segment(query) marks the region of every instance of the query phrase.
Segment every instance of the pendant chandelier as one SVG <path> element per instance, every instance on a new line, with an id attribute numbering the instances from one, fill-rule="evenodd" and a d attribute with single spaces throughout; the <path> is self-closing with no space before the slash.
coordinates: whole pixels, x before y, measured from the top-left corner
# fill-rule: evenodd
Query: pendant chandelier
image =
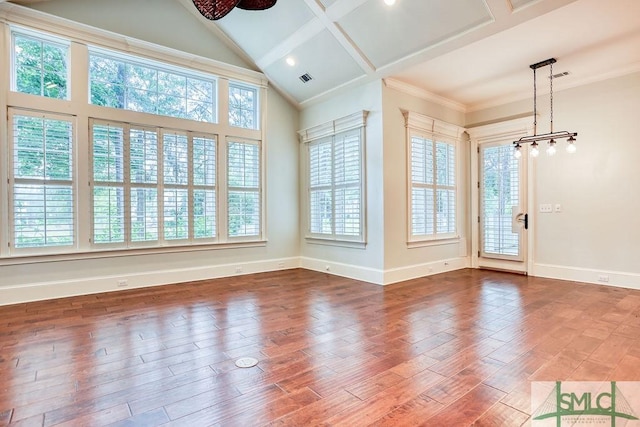
<path id="1" fill-rule="evenodd" d="M 567 145 L 566 149 L 568 153 L 573 153 L 577 150 L 575 144 L 577 132 L 560 131 L 554 132 L 553 124 L 553 64 L 557 62 L 555 58 L 545 60 L 529 66 L 533 70 L 534 90 L 534 135 L 523 137 L 518 140 L 513 142 L 514 146 L 514 156 L 519 159 L 522 155 L 521 149 L 523 144 L 531 144 L 531 155 L 536 158 L 539 153 L 539 142 L 547 141 L 547 147 L 546 151 L 549 156 L 554 155 L 556 151 L 556 138 L 567 138 Z M 550 133 L 537 134 L 537 93 L 536 70 L 549 65 L 550 72 L 549 76 L 550 86 Z"/>
<path id="2" fill-rule="evenodd" d="M 209 20 L 218 20 L 225 16 L 235 7 L 246 10 L 264 10 L 274 6 L 277 0 L 192 0 L 195 6 L 202 15 Z"/>

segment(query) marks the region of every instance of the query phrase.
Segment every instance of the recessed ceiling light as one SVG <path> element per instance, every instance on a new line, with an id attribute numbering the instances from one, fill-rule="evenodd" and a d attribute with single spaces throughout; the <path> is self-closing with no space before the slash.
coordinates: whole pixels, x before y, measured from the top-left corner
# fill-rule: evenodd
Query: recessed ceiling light
<path id="1" fill-rule="evenodd" d="M 286 63 L 290 66 L 295 66 L 296 63 L 295 58 L 294 58 L 290 56 L 286 58 Z"/>
<path id="2" fill-rule="evenodd" d="M 395 4 L 396 2 L 396 0 L 384 0 L 385 4 L 388 4 L 386 5 L 391 6 Z"/>

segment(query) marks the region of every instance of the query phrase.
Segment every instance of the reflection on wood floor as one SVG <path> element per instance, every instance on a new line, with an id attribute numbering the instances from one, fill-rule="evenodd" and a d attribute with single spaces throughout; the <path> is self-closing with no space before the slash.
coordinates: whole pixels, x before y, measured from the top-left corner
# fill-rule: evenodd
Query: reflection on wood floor
<path id="1" fill-rule="evenodd" d="M 508 426 L 529 425 L 531 381 L 578 380 L 640 380 L 640 291 L 476 270 L 461 270 L 384 287 L 300 269 L 0 307 L 0 425 L 148 426 L 167 425 L 200 427 L 209 425 L 240 426 L 278 425 L 287 426 L 401 426 L 408 425 L 453 426 L 477 425 Z M 244 356 L 260 359 L 258 366 L 238 369 L 234 360 Z"/>

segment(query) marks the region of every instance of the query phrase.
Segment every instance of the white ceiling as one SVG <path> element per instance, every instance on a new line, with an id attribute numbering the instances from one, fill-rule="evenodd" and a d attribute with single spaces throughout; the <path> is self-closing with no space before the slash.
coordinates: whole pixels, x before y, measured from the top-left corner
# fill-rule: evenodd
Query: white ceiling
<path id="1" fill-rule="evenodd" d="M 531 96 L 532 75 L 529 65 L 551 57 L 558 58 L 553 73 L 568 71 L 569 75 L 553 83 L 556 90 L 640 70 L 640 0 L 396 0 L 396 5 L 388 6 L 381 0 L 279 0 L 275 6 L 265 11 L 247 11 L 236 8 L 220 21 L 209 21 L 200 16 L 190 0 L 175 0 L 186 8 L 215 34 L 227 40 L 231 47 L 266 74 L 272 84 L 297 105 L 304 106 L 328 96 L 342 88 L 381 78 L 389 85 L 442 101 L 461 110 L 471 111 Z M 304 84 L 298 77 L 307 72 L 314 79 Z M 287 66 L 285 59 L 290 56 L 296 59 L 296 66 Z M 23 4 L 42 0 L 15 0 Z"/>

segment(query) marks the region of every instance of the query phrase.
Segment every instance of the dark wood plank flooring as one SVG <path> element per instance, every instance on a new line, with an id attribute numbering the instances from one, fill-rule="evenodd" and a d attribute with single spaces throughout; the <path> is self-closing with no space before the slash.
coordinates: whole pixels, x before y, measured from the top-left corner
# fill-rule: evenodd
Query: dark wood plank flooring
<path id="1" fill-rule="evenodd" d="M 0 307 L 0 425 L 31 426 L 194 426 L 370 426 L 509 426 L 530 425 L 530 381 L 581 380 L 640 380 L 640 291 L 474 270 L 462 270 L 383 287 L 305 270 L 293 270 Z M 234 360 L 245 355 L 259 359 L 256 368 L 236 368 Z"/>

